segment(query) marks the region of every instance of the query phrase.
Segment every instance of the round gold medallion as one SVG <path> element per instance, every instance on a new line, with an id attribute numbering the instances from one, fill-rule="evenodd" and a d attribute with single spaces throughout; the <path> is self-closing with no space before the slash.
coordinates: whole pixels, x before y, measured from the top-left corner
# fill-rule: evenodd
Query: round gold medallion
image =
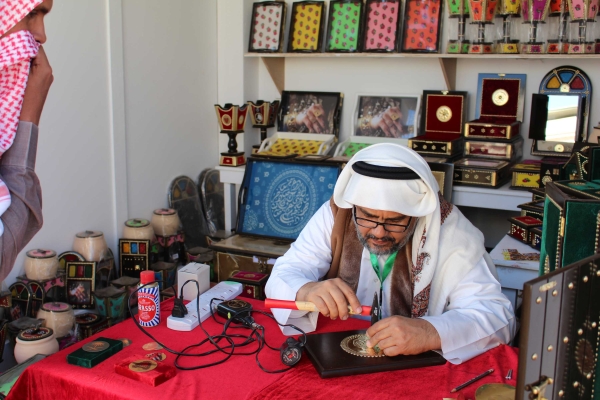
<path id="1" fill-rule="evenodd" d="M 497 89 L 492 95 L 492 100 L 495 105 L 500 106 L 506 105 L 509 99 L 509 96 L 507 91 L 503 89 Z"/>
<path id="2" fill-rule="evenodd" d="M 83 346 L 82 349 L 87 352 L 91 352 L 95 353 L 96 352 L 100 352 L 109 348 L 109 344 L 107 342 L 101 341 L 93 341 Z"/>
<path id="3" fill-rule="evenodd" d="M 513 386 L 505 384 L 494 383 L 492 384 L 485 384 L 481 386 L 476 390 L 475 397 L 476 400 L 514 400 L 515 396 L 516 388 Z"/>
<path id="4" fill-rule="evenodd" d="M 442 122 L 446 122 L 449 121 L 452 117 L 452 113 L 451 109 L 447 106 L 442 106 L 437 109 L 436 114 L 437 119 Z"/>
<path id="5" fill-rule="evenodd" d="M 564 152 L 565 148 L 564 149 L 564 145 L 559 143 L 554 146 L 554 151 L 557 152 Z"/>
<path id="6" fill-rule="evenodd" d="M 560 85 L 559 91 L 563 93 L 569 93 L 570 91 L 570 87 L 568 83 L 564 83 Z"/>
<path id="7" fill-rule="evenodd" d="M 382 357 L 386 355 L 378 347 L 372 348 L 367 347 L 366 343 L 369 338 L 364 334 L 358 334 L 344 338 L 340 344 L 343 350 L 353 355 L 363 357 Z"/>
<path id="8" fill-rule="evenodd" d="M 147 351 L 152 351 L 161 350 L 163 347 L 156 342 L 151 342 L 142 346 L 143 349 Z"/>
<path id="9" fill-rule="evenodd" d="M 129 368 L 131 371 L 138 372 L 147 372 L 153 370 L 157 367 L 158 364 L 154 361 L 150 360 L 139 360 L 133 362 L 129 364 Z"/>

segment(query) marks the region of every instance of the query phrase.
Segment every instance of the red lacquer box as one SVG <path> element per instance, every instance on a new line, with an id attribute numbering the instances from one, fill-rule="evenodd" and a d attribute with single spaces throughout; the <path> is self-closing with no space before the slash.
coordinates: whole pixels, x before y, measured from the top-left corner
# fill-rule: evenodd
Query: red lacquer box
<path id="1" fill-rule="evenodd" d="M 530 237 L 530 233 L 531 229 L 542 226 L 543 222 L 539 219 L 529 216 L 520 216 L 518 217 L 512 217 L 507 220 L 512 224 L 509 232 L 508 232 L 510 236 L 528 245 L 531 242 Z"/>
<path id="2" fill-rule="evenodd" d="M 263 300 L 265 299 L 264 288 L 269 277 L 269 274 L 249 271 L 238 271 L 231 276 L 228 280 L 238 282 L 243 284 L 243 290 L 240 296 Z"/>
<path id="3" fill-rule="evenodd" d="M 478 88 L 477 108 L 478 112 L 476 119 L 465 124 L 464 136 L 473 139 L 479 139 L 510 140 L 519 135 L 521 122 L 523 115 L 523 110 L 525 79 L 525 75 L 519 74 L 480 74 Z"/>
<path id="4" fill-rule="evenodd" d="M 454 156 L 462 154 L 463 148 L 463 134 L 464 120 L 466 108 L 467 92 L 461 91 L 423 91 L 423 109 L 421 113 L 420 135 L 409 140 L 409 147 L 417 152 L 421 154 L 432 154 L 439 155 Z"/>

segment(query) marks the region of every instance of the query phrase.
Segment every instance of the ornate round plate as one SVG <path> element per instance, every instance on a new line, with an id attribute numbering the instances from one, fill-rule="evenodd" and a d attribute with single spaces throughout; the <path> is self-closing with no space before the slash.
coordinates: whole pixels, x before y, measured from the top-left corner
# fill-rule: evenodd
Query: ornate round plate
<path id="1" fill-rule="evenodd" d="M 516 387 L 506 384 L 492 383 L 494 384 L 485 384 L 481 386 L 476 390 L 475 397 L 476 400 L 515 400 Z"/>
<path id="2" fill-rule="evenodd" d="M 357 334 L 344 338 L 340 344 L 343 350 L 353 355 L 363 357 L 384 357 L 384 352 L 378 349 L 368 348 L 366 345 L 368 338 L 365 334 Z"/>
<path id="3" fill-rule="evenodd" d="M 442 122 L 446 122 L 449 121 L 452 117 L 452 113 L 451 109 L 447 106 L 442 106 L 437 109 L 436 114 L 437 119 Z"/>
<path id="4" fill-rule="evenodd" d="M 509 99 L 509 95 L 507 91 L 503 89 L 497 89 L 492 95 L 492 100 L 495 105 L 500 106 L 506 105 Z"/>

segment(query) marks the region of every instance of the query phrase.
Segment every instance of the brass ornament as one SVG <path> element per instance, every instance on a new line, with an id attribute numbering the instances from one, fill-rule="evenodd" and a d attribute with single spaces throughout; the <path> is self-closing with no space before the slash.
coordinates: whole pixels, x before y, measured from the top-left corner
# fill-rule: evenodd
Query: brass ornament
<path id="1" fill-rule="evenodd" d="M 364 334 L 357 334 L 344 338 L 340 344 L 343 350 L 353 355 L 363 357 L 383 357 L 385 356 L 382 350 L 377 347 L 373 348 L 368 348 L 366 344 L 368 337 Z"/>
<path id="2" fill-rule="evenodd" d="M 495 105 L 499 106 L 503 106 L 507 103 L 509 99 L 509 95 L 507 91 L 503 89 L 497 89 L 492 95 L 492 100 Z"/>
<path id="3" fill-rule="evenodd" d="M 564 145 L 559 143 L 554 146 L 554 151 L 557 152 L 561 152 L 561 153 L 565 151 L 565 149 Z"/>
<path id="4" fill-rule="evenodd" d="M 138 360 L 129 364 L 129 368 L 131 371 L 143 373 L 143 372 L 147 372 L 153 370 L 157 367 L 158 364 L 154 361 L 150 360 Z"/>
<path id="5" fill-rule="evenodd" d="M 440 122 L 448 122 L 452 117 L 452 110 L 447 106 L 441 106 L 437 109 L 436 114 L 436 116 Z"/>
<path id="6" fill-rule="evenodd" d="M 83 350 L 87 352 L 91 352 L 93 353 L 100 352 L 109 348 L 109 343 L 102 341 L 94 341 L 89 343 L 88 343 L 82 347 Z"/>
<path id="7" fill-rule="evenodd" d="M 476 390 L 475 397 L 476 400 L 515 400 L 516 387 L 506 384 L 492 383 L 494 384 L 485 384 L 481 386 Z"/>

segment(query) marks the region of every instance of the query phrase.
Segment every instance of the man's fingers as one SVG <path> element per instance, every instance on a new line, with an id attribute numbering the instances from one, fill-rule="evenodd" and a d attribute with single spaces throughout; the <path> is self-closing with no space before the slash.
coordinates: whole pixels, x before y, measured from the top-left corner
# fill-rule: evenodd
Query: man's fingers
<path id="1" fill-rule="evenodd" d="M 387 124 L 383 118 L 382 118 L 379 123 L 378 126 L 384 133 L 386 137 L 394 137 Z"/>
<path id="2" fill-rule="evenodd" d="M 317 308 L 318 308 L 319 312 L 325 316 L 329 316 L 329 309 L 325 301 L 319 296 L 310 299 L 311 302 L 314 303 Z"/>
<path id="3" fill-rule="evenodd" d="M 388 115 L 388 113 L 383 114 L 383 119 L 389 130 L 392 136 L 393 137 L 397 137 L 399 136 L 399 132 L 396 127 L 395 121 Z"/>
<path id="4" fill-rule="evenodd" d="M 355 293 L 344 281 L 340 279 L 338 285 L 346 301 L 350 306 L 352 308 L 353 312 L 358 314 L 363 311 L 360 303 Z"/>

